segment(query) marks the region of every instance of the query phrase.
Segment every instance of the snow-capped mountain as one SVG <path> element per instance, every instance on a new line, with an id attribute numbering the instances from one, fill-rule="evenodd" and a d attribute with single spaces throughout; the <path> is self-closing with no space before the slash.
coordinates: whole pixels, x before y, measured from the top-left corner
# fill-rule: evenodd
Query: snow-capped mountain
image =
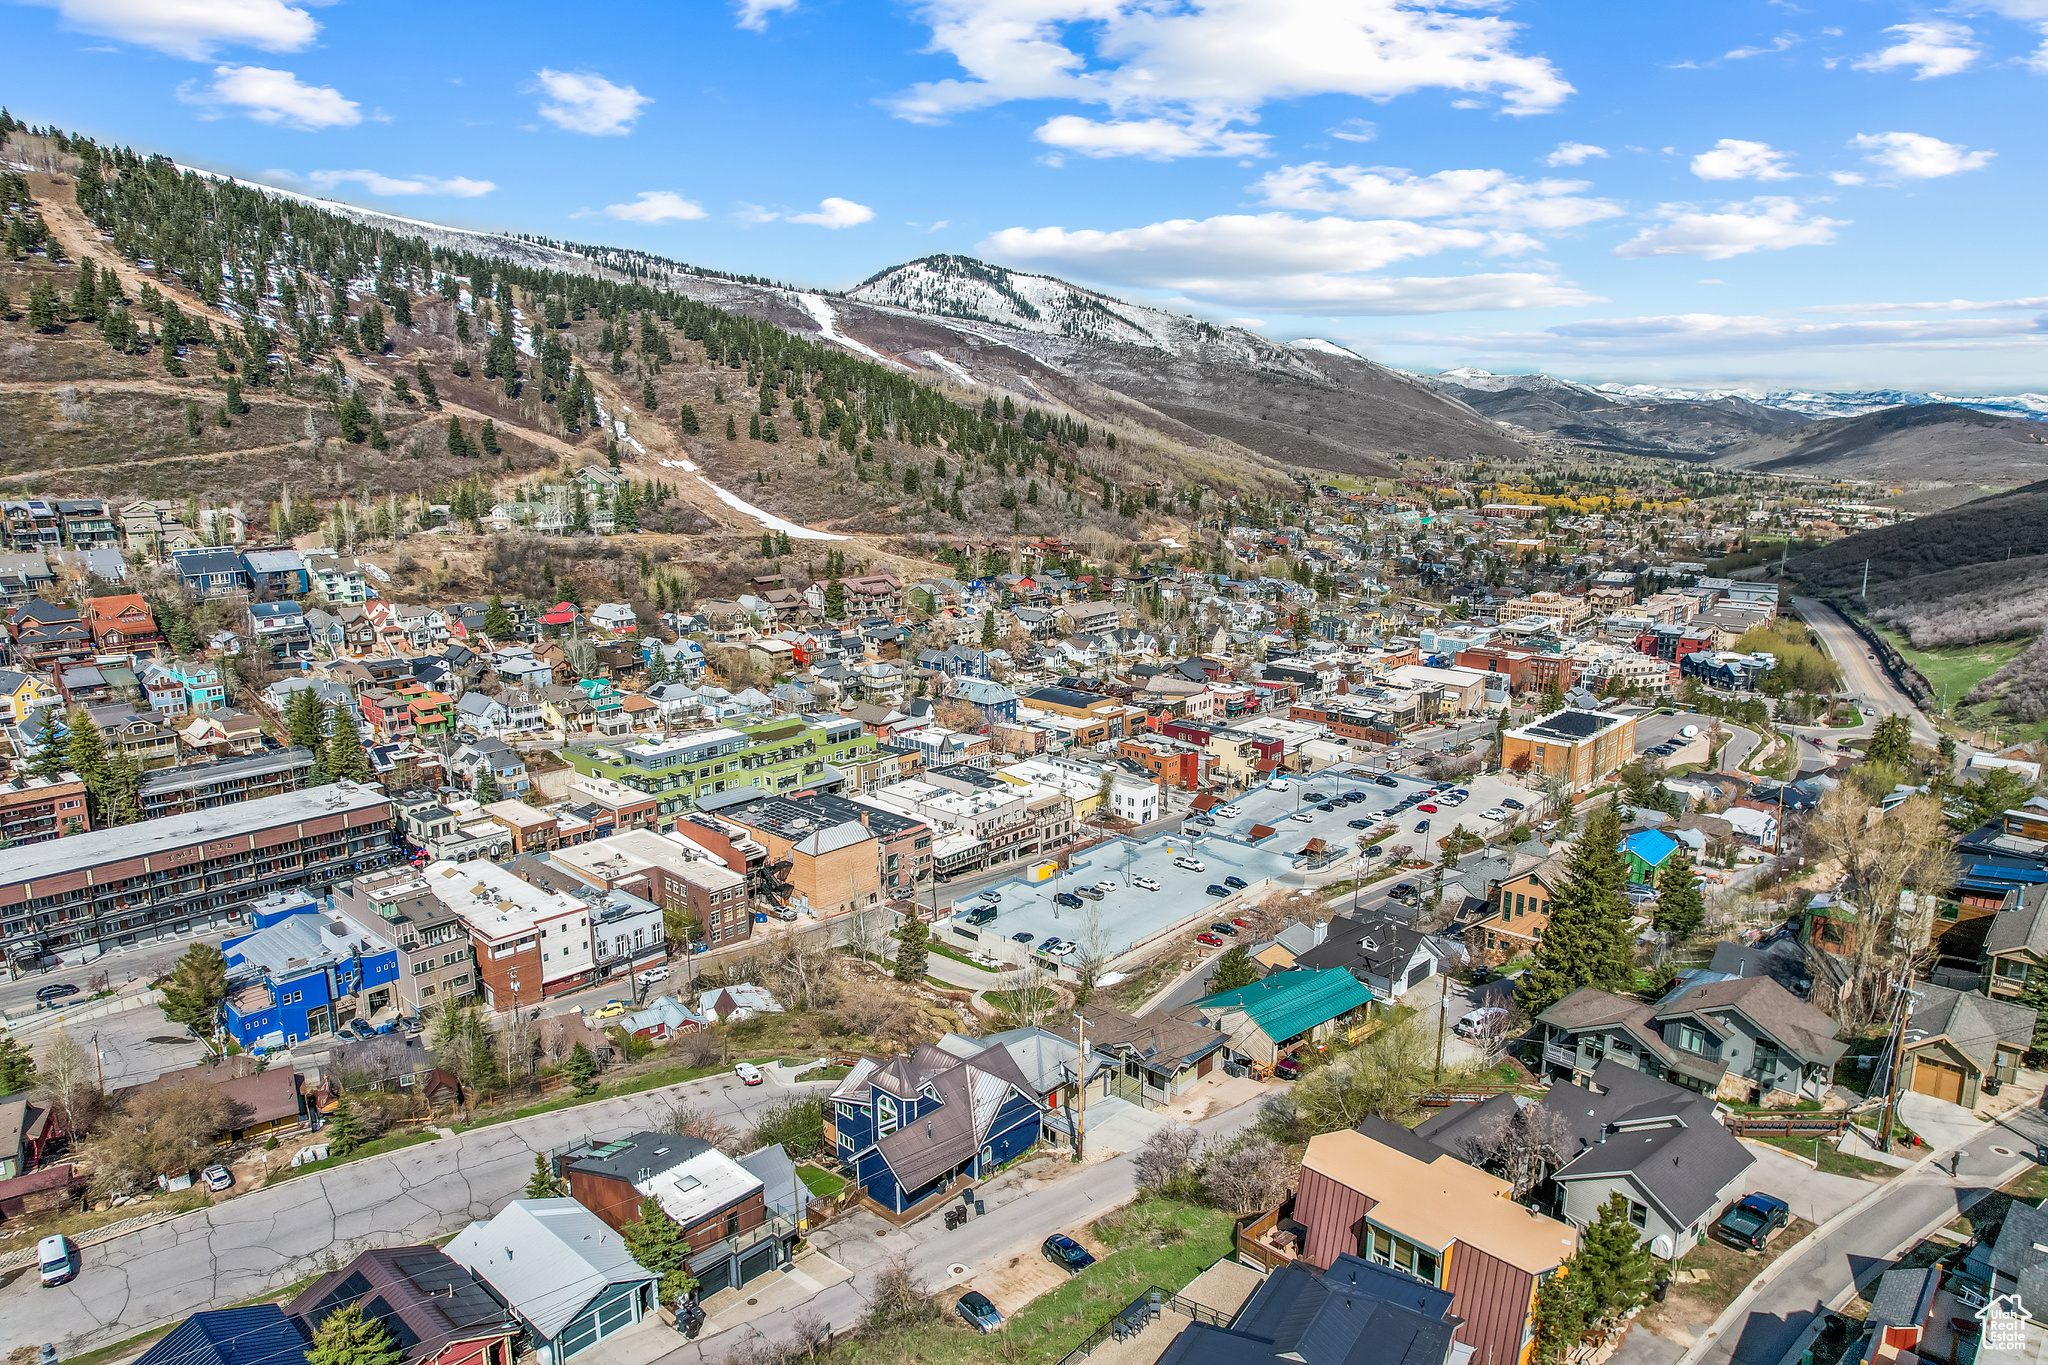
<path id="1" fill-rule="evenodd" d="M 1544 374 L 1504 375 L 1474 368 L 1456 368 L 1433 375 L 1418 375 L 1424 382 L 1486 392 L 1554 392 L 1563 387 L 1630 405 L 1673 402 L 1715 402 L 1733 399 L 1767 407 L 1779 408 L 1813 419 L 1852 417 L 1893 407 L 1944 403 L 2002 416 L 2048 421 L 2048 395 L 2036 394 L 1971 396 L 1900 390 L 1819 391 L 1792 389 L 1764 390 L 1737 387 L 1697 388 L 1649 384 L 1585 383 Z"/>

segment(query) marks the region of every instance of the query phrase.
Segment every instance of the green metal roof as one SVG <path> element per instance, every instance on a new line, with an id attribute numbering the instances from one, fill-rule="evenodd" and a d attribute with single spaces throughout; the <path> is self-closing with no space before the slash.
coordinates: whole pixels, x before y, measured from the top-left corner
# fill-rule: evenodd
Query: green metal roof
<path id="1" fill-rule="evenodd" d="M 1343 968 L 1278 972 L 1252 984 L 1198 1000 L 1196 1006 L 1205 1009 L 1242 1008 L 1267 1036 L 1280 1043 L 1368 1003 L 1373 998 L 1370 990 Z"/>

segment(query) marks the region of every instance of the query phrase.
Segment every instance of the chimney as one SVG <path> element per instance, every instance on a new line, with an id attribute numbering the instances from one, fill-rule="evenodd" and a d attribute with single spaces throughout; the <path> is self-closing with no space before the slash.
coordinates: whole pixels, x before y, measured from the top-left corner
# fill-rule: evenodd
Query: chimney
<path id="1" fill-rule="evenodd" d="M 1326 940 L 1328 931 L 1328 921 L 1319 921 L 1314 927 L 1313 941 L 1315 945 L 1321 946 Z"/>

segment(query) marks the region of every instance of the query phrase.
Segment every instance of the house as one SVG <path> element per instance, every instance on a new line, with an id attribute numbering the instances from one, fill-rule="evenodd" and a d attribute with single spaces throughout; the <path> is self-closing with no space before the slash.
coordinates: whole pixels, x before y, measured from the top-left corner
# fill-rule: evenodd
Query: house
<path id="1" fill-rule="evenodd" d="M 203 598 L 214 599 L 249 591 L 250 573 L 242 555 L 231 549 L 202 547 L 177 551 L 172 556 L 171 563 L 181 583 L 189 590 Z"/>
<path id="2" fill-rule="evenodd" d="M 489 771 L 502 796 L 521 796 L 528 790 L 530 783 L 523 759 L 508 745 L 496 738 L 481 738 L 460 746 L 449 760 L 449 770 L 474 786 L 480 773 Z"/>
<path id="3" fill-rule="evenodd" d="M 619 1234 L 573 1198 L 515 1199 L 489 1222 L 473 1222 L 443 1248 L 449 1259 L 470 1269 L 516 1315 L 538 1349 L 557 1365 L 654 1313 L 657 1277 L 634 1260 Z"/>
<path id="4" fill-rule="evenodd" d="M 1920 1354 L 1921 1342 L 1934 1317 L 1936 1299 L 1945 1273 L 1940 1265 L 1895 1268 L 1880 1275 L 1865 1321 L 1871 1333 L 1859 1365 L 1897 1365 L 1901 1354 Z M 1972 1245 L 1972 1255 L 1985 1244 L 1980 1239 Z M 1993 1239 L 2003 1240 L 2003 1223 Z M 1965 1257 L 1965 1276 L 1970 1261 Z"/>
<path id="5" fill-rule="evenodd" d="M 1281 1055 L 1330 1036 L 1338 1021 L 1370 1005 L 1373 992 L 1346 969 L 1283 971 L 1242 987 L 1206 997 L 1173 1013 L 1175 1017 L 1203 1023 L 1228 1036 L 1230 1053 L 1240 1060 L 1271 1067 Z"/>
<path id="6" fill-rule="evenodd" d="M 867 1202 L 896 1220 L 944 1197 L 959 1179 L 978 1181 L 1037 1144 L 1042 1127 L 1040 1102 L 1031 1094 L 1032 1085 L 1005 1050 L 991 1049 L 966 1060 L 927 1044 L 911 1054 L 885 1059 L 864 1056 L 831 1094 L 830 1135 L 841 1161 Z"/>
<path id="7" fill-rule="evenodd" d="M 293 600 L 252 601 L 248 609 L 248 625 L 257 647 L 267 651 L 274 658 L 289 657 L 307 652 L 311 644 L 311 632 L 304 609 Z"/>
<path id="8" fill-rule="evenodd" d="M 666 1133 L 645 1131 L 564 1154 L 559 1163 L 572 1197 L 616 1230 L 640 1219 L 642 1200 L 652 1197 L 678 1226 L 691 1246 L 689 1265 L 700 1301 L 725 1288 L 740 1288 L 772 1270 L 786 1267 L 799 1229 L 794 1220 L 769 1211 L 764 1182 L 739 1162 L 703 1140 Z"/>
<path id="9" fill-rule="evenodd" d="M 33 1171 L 41 1164 L 44 1147 L 56 1134 L 51 1129 L 49 1105 L 34 1102 L 24 1094 L 0 1099 L 0 1180 L 11 1180 Z"/>
<path id="10" fill-rule="evenodd" d="M 648 1002 L 644 1009 L 618 1017 L 617 1026 L 633 1037 L 644 1041 L 663 1042 L 678 1034 L 695 1031 L 709 1026 L 710 1018 L 696 1013 L 671 996 L 660 996 Z"/>
<path id="11" fill-rule="evenodd" d="M 1141 1018 L 1117 1009 L 1097 998 L 1078 1008 L 1093 1051 L 1117 1064 L 1110 1082 L 1110 1092 L 1149 1108 L 1168 1104 L 1214 1070 L 1228 1040 L 1225 1035 L 1192 1022 L 1170 1016 Z"/>
<path id="12" fill-rule="evenodd" d="M 1510 1182 L 1457 1159 L 1424 1138 L 1374 1116 L 1356 1128 L 1312 1137 L 1303 1159 L 1292 1218 L 1303 1227 L 1301 1260 L 1330 1271 L 1347 1255 L 1389 1266 L 1452 1295 L 1449 1313 L 1460 1321 L 1453 1338 L 1471 1351 L 1470 1360 L 1512 1365 L 1525 1359 L 1537 1289 L 1578 1250 L 1578 1229 L 1516 1203 Z"/>
<path id="13" fill-rule="evenodd" d="M 2017 907 L 1992 914 L 1985 930 L 1981 952 L 1982 992 L 1995 998 L 2010 999 L 2023 993 L 2034 974 L 2048 971 L 2048 901 L 2048 884 L 2033 884 L 2022 889 Z"/>
<path id="14" fill-rule="evenodd" d="M 134 1365 L 304 1365 L 309 1339 L 278 1304 L 263 1304 L 194 1313 L 158 1341 L 137 1359 Z"/>
<path id="15" fill-rule="evenodd" d="M 365 1320 L 380 1323 L 401 1352 L 401 1365 L 512 1365 L 518 1328 L 490 1287 L 464 1266 L 429 1244 L 364 1251 L 344 1266 L 322 1275 L 283 1308 L 286 1315 L 309 1342 L 335 1310 L 360 1302 Z"/>
<path id="16" fill-rule="evenodd" d="M 356 560 L 329 553 L 315 553 L 304 556 L 303 566 L 313 597 L 327 606 L 361 606 L 370 600 L 370 590 L 364 571 Z"/>
<path id="17" fill-rule="evenodd" d="M 1644 1071 L 1651 1076 L 1724 1098 L 1760 1099 L 1773 1092 L 1818 1100 L 1832 1083 L 1833 1067 L 1847 1046 L 1834 1038 L 1836 1022 L 1768 976 L 1727 978 L 1709 972 L 1696 974 L 1651 1006 L 1584 986 L 1539 1014 L 1545 1066 L 1552 1075 L 1584 1084 L 1605 1060 Z"/>
<path id="18" fill-rule="evenodd" d="M 1908 1040 L 1901 1050 L 1900 1087 L 1974 1109 L 1985 1091 L 1992 1093 L 2016 1075 L 2022 1056 L 2032 1047 L 2037 1012 L 2009 1001 L 1924 982 L 1914 984 L 1917 996 L 1908 1023 Z"/>
<path id="19" fill-rule="evenodd" d="M 250 1055 L 230 1057 L 224 1065 L 200 1064 L 164 1073 L 152 1080 L 122 1091 L 122 1098 L 192 1084 L 203 1084 L 213 1088 L 231 1105 L 234 1126 L 218 1136 L 225 1141 L 238 1141 L 298 1127 L 309 1108 L 298 1073 L 288 1065 L 259 1069 L 259 1060 Z"/>
<path id="20" fill-rule="evenodd" d="M 6 626 L 17 661 L 41 671 L 60 663 L 77 663 L 88 659 L 95 651 L 91 634 L 77 611 L 66 605 L 33 598 L 23 602 L 7 615 Z"/>
<path id="21" fill-rule="evenodd" d="M 1654 887 L 1663 867 L 1680 847 L 1678 840 L 1662 829 L 1651 828 L 1634 831 L 1621 840 L 1620 849 L 1626 864 L 1629 883 Z"/>
<path id="22" fill-rule="evenodd" d="M 57 690 L 40 678 L 28 673 L 12 670 L 0 670 L 0 721 L 16 726 L 39 710 L 61 705 Z"/>
<path id="23" fill-rule="evenodd" d="M 1597 1220 L 1605 1205 L 1617 1192 L 1628 1200 L 1630 1219 L 1646 1244 L 1665 1238 L 1673 1260 L 1698 1244 L 1710 1224 L 1741 1192 L 1755 1155 L 1716 1119 L 1716 1101 L 1697 1092 L 1661 1081 L 1611 1060 L 1598 1067 L 1588 1087 L 1556 1085 L 1533 1106 L 1510 1094 L 1444 1108 L 1416 1128 L 1415 1133 L 1454 1156 L 1485 1168 L 1501 1160 L 1521 1134 L 1535 1134 L 1542 1171 L 1530 1195 L 1554 1215 L 1583 1230 Z"/>
<path id="24" fill-rule="evenodd" d="M 1476 960 L 1492 967 L 1533 954 L 1547 928 L 1552 900 L 1566 880 L 1567 853 L 1558 851 L 1521 873 L 1514 873 L 1487 888 L 1488 911 L 1465 930 L 1464 941 Z"/>
<path id="25" fill-rule="evenodd" d="M 257 931 L 222 942 L 228 975 L 228 995 L 224 1013 L 227 1030 L 244 1049 L 285 1045 L 333 1032 L 354 1018 L 395 1017 L 397 969 L 396 946 L 368 928 L 322 915 L 311 897 L 302 892 L 289 896 L 279 893 L 251 907 Z"/>
<path id="26" fill-rule="evenodd" d="M 1436 971 L 1440 953 L 1426 933 L 1387 914 L 1369 914 L 1357 918 L 1339 917 L 1330 921 L 1324 941 L 1297 957 L 1295 967 L 1310 970 L 1342 968 L 1371 990 L 1376 999 L 1387 1002 L 1398 1001 L 1407 991 L 1429 979 Z"/>
<path id="27" fill-rule="evenodd" d="M 1460 1322 L 1450 1311 L 1454 1295 L 1400 1271 L 1347 1253 L 1337 1257 L 1325 1272 L 1295 1261 L 1284 1264 L 1262 1279 L 1236 1262 L 1218 1263 L 1175 1296 L 1173 1313 L 1193 1318 L 1159 1355 L 1159 1365 L 1250 1365 L 1255 1362 L 1295 1365 L 1350 1365 L 1359 1361 L 1380 1365 L 1464 1365 L 1473 1353 L 1455 1339 Z M 1208 1281 L 1233 1271 L 1254 1287 L 1248 1301 L 1230 1311 L 1243 1289 L 1231 1293 Z M 1199 1306 L 1199 1311 L 1185 1312 L 1182 1301 Z M 1210 1299 L 1219 1292 L 1227 1295 L 1220 1304 Z"/>
<path id="28" fill-rule="evenodd" d="M 265 600 L 275 600 L 305 596 L 311 589 L 311 581 L 300 552 L 289 547 L 248 550 L 242 556 L 249 575 L 251 592 L 255 597 Z"/>
<path id="29" fill-rule="evenodd" d="M 2048 1302 L 2048 1244 L 2048 1209 L 2016 1198 L 1993 1236 L 1973 1243 L 1962 1267 L 1962 1276 L 1988 1288 L 1992 1295 L 2018 1295 L 2023 1302 L 2028 1293 L 2037 1294 L 2036 1303 Z"/>
<path id="30" fill-rule="evenodd" d="M 592 609 L 587 619 L 592 627 L 614 634 L 633 633 L 638 631 L 638 619 L 632 607 L 624 603 L 604 603 Z"/>

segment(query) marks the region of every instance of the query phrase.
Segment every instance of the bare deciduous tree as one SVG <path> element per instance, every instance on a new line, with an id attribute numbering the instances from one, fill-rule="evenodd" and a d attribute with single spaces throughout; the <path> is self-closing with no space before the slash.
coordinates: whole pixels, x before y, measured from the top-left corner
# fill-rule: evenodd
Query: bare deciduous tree
<path id="1" fill-rule="evenodd" d="M 106 1100 L 99 1084 L 96 1061 L 91 1052 L 59 1026 L 51 1031 L 33 1050 L 37 1069 L 37 1091 L 51 1102 L 63 1131 L 79 1137 L 91 1130 Z"/>
<path id="2" fill-rule="evenodd" d="M 679 1098 L 672 1101 L 659 1112 L 659 1131 L 698 1139 L 732 1156 L 738 1156 L 753 1148 L 752 1131 L 743 1131 L 695 1107 L 686 1099 Z"/>
<path id="3" fill-rule="evenodd" d="M 1514 1198 L 1519 1199 L 1574 1155 L 1575 1141 L 1568 1125 L 1560 1115 L 1538 1103 L 1511 1107 L 1503 1105 L 1491 1123 L 1462 1138 L 1458 1155 L 1469 1163 L 1493 1171 L 1512 1184 Z"/>
<path id="4" fill-rule="evenodd" d="M 1191 1127 L 1178 1123 L 1170 1123 L 1151 1132 L 1133 1161 L 1137 1182 L 1143 1188 L 1157 1192 L 1169 1189 L 1194 1169 L 1201 1142 L 1200 1135 Z"/>
<path id="5" fill-rule="evenodd" d="M 1204 1190 L 1213 1204 L 1241 1216 L 1274 1208 L 1285 1197 L 1293 1181 L 1295 1169 L 1283 1150 L 1269 1138 L 1256 1133 L 1241 1135 L 1206 1155 L 1200 1171 Z"/>
<path id="6" fill-rule="evenodd" d="M 1076 965 L 1079 981 L 1077 985 L 1077 1001 L 1084 1004 L 1091 995 L 1097 979 L 1106 967 L 1111 957 L 1111 935 L 1098 904 L 1090 901 L 1083 914 Z"/>
<path id="7" fill-rule="evenodd" d="M 1901 892 L 1916 887 L 1944 887 L 1952 883 L 1957 868 L 1940 803 L 1931 795 L 1912 796 L 1886 813 L 1846 782 L 1826 794 L 1804 827 L 1808 852 L 1838 864 L 1849 885 L 1849 899 L 1859 908 L 1850 958 L 1850 976 L 1837 1002 L 1839 1021 L 1854 1031 L 1883 1016 L 1891 999 L 1891 986 L 1906 958 L 1925 947 L 1931 927 L 1932 897 L 1902 898 Z"/>
<path id="8" fill-rule="evenodd" d="M 784 1000 L 803 1011 L 831 1005 L 839 996 L 840 978 L 838 965 L 826 934 L 785 930 L 770 936 L 765 946 L 763 966 L 770 985 Z"/>
<path id="9" fill-rule="evenodd" d="M 861 906 L 851 912 L 847 919 L 848 946 L 854 949 L 863 961 L 881 961 L 887 945 L 892 913 L 883 905 Z"/>
<path id="10" fill-rule="evenodd" d="M 245 1113 L 217 1088 L 197 1079 L 133 1097 L 115 1122 L 103 1129 L 100 1140 L 93 1145 L 94 1185 L 104 1195 L 128 1194 L 153 1183 L 159 1174 L 174 1175 L 205 1164 L 218 1140 Z"/>

